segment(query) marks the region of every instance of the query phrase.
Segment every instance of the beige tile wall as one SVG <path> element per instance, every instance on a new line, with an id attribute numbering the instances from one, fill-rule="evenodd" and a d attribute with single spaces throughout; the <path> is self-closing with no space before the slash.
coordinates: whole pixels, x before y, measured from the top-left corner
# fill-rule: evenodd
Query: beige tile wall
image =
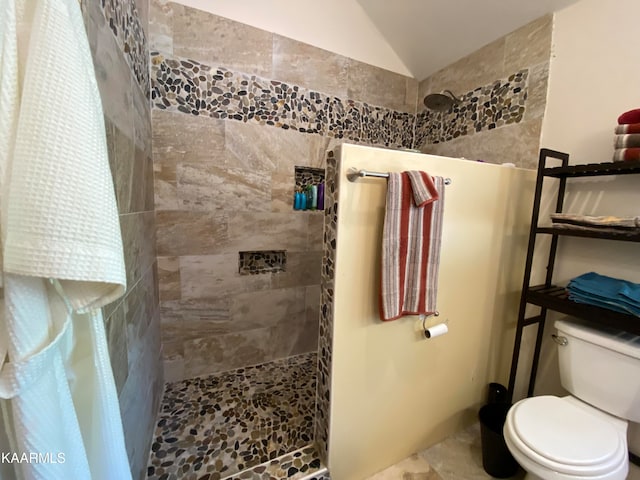
<path id="1" fill-rule="evenodd" d="M 151 156 L 151 117 L 147 93 L 137 82 L 113 33 L 106 22 L 100 2 L 83 2 L 85 24 L 88 35 L 103 106 L 110 163 L 119 211 L 124 248 L 128 290 L 122 298 L 103 309 L 113 371 L 119 398 L 128 455 L 134 480 L 146 477 L 146 464 L 157 410 L 163 387 L 163 373 L 161 360 L 158 279 L 158 270 L 156 265 L 153 168 Z M 146 31 L 148 14 L 145 1 L 138 0 L 137 4 L 137 20 Z"/>
<path id="2" fill-rule="evenodd" d="M 253 123 L 209 118 L 154 109 L 152 117 L 158 264 L 163 346 L 167 380 L 175 380 L 222 371 L 316 350 L 317 346 L 323 215 L 319 212 L 293 212 L 294 166 L 324 167 L 325 151 L 336 143 L 335 139 Z M 150 34 L 151 50 L 300 86 L 344 99 L 348 98 L 415 114 L 417 81 L 271 33 L 165 0 L 150 1 Z M 242 276 L 238 272 L 238 252 L 245 250 L 287 250 L 287 272 Z"/>
<path id="3" fill-rule="evenodd" d="M 524 68 L 529 69 L 528 86 L 528 95 L 524 118 L 520 123 L 504 126 L 493 130 L 473 133 L 444 143 L 421 145 L 420 150 L 426 153 L 485 161 L 495 163 L 510 162 L 525 168 L 536 168 L 540 143 L 542 120 L 546 103 L 546 98 L 549 62 L 551 53 L 552 15 L 546 15 L 499 39 L 441 70 L 420 82 L 418 90 L 418 109 L 423 110 L 422 100 L 428 93 L 438 93 L 448 89 L 459 95 L 508 76 Z"/>
<path id="4" fill-rule="evenodd" d="M 329 141 L 320 137 L 258 125 L 228 122 L 154 110 L 153 115 L 154 130 L 153 143 L 156 177 L 156 202 L 157 244 L 163 344 L 168 380 L 187 378 L 245 366 L 315 350 L 317 341 L 318 295 L 307 294 L 307 286 L 319 286 L 322 214 L 318 212 L 293 212 L 292 205 L 295 165 L 323 166 L 321 153 Z M 240 276 L 238 269 L 238 252 L 247 250 L 287 250 L 287 272 Z M 207 123 L 212 134 L 208 139 L 189 143 L 188 138 L 206 136 Z"/>

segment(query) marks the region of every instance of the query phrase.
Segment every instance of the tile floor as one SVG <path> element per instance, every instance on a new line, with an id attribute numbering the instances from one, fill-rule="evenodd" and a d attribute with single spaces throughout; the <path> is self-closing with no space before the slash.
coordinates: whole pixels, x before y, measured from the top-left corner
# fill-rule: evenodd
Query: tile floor
<path id="1" fill-rule="evenodd" d="M 329 474 L 323 466 L 312 444 L 316 380 L 315 376 L 317 356 L 314 352 L 265 364 L 168 384 L 163 398 L 148 466 L 147 479 L 155 480 L 330 480 Z M 366 480 L 482 480 L 491 478 L 482 467 L 479 423 L 374 475 Z M 519 472 L 513 479 L 522 479 L 525 472 Z"/>
<path id="2" fill-rule="evenodd" d="M 259 365 L 208 376 L 168 384 L 161 405 L 147 470 L 147 478 L 155 480 L 200 480 L 286 478 L 298 478 L 320 468 L 320 462 L 313 449 L 302 449 L 312 443 L 316 379 L 316 353 L 309 353 Z M 276 466 L 271 460 L 295 451 L 292 457 L 281 460 Z"/>
<path id="3" fill-rule="evenodd" d="M 494 478 L 485 472 L 482 466 L 482 456 L 479 424 L 476 423 L 467 429 L 460 432 L 427 449 L 417 453 L 386 469 L 372 476 L 368 480 L 482 480 Z M 524 478 L 524 471 L 520 470 L 511 480 L 519 480 Z"/>

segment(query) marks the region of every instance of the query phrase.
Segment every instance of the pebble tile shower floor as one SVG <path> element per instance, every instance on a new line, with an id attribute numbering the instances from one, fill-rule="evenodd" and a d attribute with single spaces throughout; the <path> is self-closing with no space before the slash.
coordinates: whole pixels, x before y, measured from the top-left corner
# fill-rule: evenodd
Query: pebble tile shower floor
<path id="1" fill-rule="evenodd" d="M 317 358 L 315 353 L 309 353 L 264 364 L 168 384 L 161 405 L 148 465 L 147 478 L 157 480 L 218 480 L 222 479 L 265 480 L 291 478 L 328 478 L 321 467 L 319 458 L 312 447 L 316 380 L 315 375 Z"/>

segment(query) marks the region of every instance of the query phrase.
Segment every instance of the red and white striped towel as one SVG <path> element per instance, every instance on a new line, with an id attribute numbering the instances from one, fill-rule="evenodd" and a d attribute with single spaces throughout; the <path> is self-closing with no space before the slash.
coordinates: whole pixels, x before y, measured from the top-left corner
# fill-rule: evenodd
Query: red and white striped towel
<path id="1" fill-rule="evenodd" d="M 432 177 L 424 172 L 410 171 L 389 174 L 383 235 L 381 288 L 380 297 L 380 318 L 385 321 L 396 319 L 404 315 L 431 314 L 436 311 L 437 284 L 439 265 L 444 203 L 444 179 L 440 177 Z"/>

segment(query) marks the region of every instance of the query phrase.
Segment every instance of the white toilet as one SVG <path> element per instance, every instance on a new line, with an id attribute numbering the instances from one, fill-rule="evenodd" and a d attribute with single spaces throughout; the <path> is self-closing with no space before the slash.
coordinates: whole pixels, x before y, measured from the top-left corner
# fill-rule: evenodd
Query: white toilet
<path id="1" fill-rule="evenodd" d="M 576 480 L 580 479 L 599 480 L 625 480 L 628 472 L 627 421 L 640 422 L 640 337 L 612 330 L 602 331 L 578 320 L 567 319 L 554 322 L 558 333 L 555 339 L 558 345 L 561 384 L 572 395 L 567 397 L 543 396 L 522 399 L 509 410 L 504 427 L 505 442 L 513 457 L 527 472 L 526 480 Z"/>

